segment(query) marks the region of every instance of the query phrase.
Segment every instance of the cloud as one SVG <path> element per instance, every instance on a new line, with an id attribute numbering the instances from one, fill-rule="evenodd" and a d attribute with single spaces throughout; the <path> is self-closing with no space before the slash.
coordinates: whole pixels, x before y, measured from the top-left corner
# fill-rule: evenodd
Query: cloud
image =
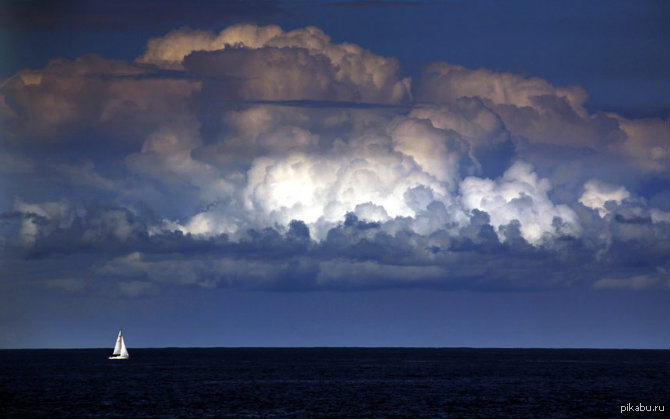
<path id="1" fill-rule="evenodd" d="M 24 215 L 21 222 L 21 227 L 18 236 L 19 243 L 29 246 L 35 244 L 39 236 L 47 232 L 51 232 L 60 227 L 68 226 L 72 221 L 72 214 L 67 201 L 63 200 L 54 202 L 47 202 L 36 204 L 32 204 L 25 202 L 18 197 L 14 205 L 14 210 L 19 213 Z"/>
<path id="2" fill-rule="evenodd" d="M 586 92 L 579 87 L 557 88 L 541 78 L 527 78 L 518 74 L 496 72 L 485 69 L 472 70 L 462 66 L 441 62 L 437 62 L 426 67 L 420 84 L 417 90 L 417 100 L 435 103 L 452 102 L 460 98 L 475 97 L 480 98 L 494 105 L 509 105 L 519 108 L 531 108 L 537 106 L 537 98 L 545 96 L 551 96 L 564 99 L 570 107 L 580 114 L 584 113 L 583 105 L 587 98 Z"/>
<path id="3" fill-rule="evenodd" d="M 93 55 L 87 55 L 74 60 L 54 59 L 43 70 L 25 70 L 2 82 L 2 92 L 6 106 L 0 109 L 0 117 L 5 121 L 12 146 L 24 148 L 35 142 L 56 147 L 72 142 L 91 147 L 91 143 L 102 148 L 110 148 L 122 145 L 131 146 L 161 123 L 177 118 L 186 111 L 186 99 L 201 87 L 199 82 L 186 79 L 165 79 L 148 70 L 129 63 L 109 60 Z"/>
<path id="4" fill-rule="evenodd" d="M 670 213 L 654 198 L 667 188 L 667 119 L 629 119 L 616 114 L 586 110 L 587 94 L 579 87 L 558 87 L 543 79 L 443 63 L 432 64 L 413 85 L 395 58 L 379 56 L 357 45 L 333 42 L 321 29 L 310 27 L 286 31 L 277 26 L 239 24 L 217 33 L 182 28 L 148 42 L 145 52 L 132 63 L 95 56 L 53 60 L 43 69 L 23 70 L 2 82 L 0 106 L 3 186 L 7 186 L 7 204 L 0 217 L 0 261 L 33 262 L 45 272 L 65 260 L 82 269 L 79 273 L 61 272 L 42 284 L 54 290 L 86 293 L 98 289 L 136 297 L 157 292 L 165 285 L 290 290 L 431 287 L 450 289 L 525 289 L 555 287 L 664 287 L 657 276 L 669 269 Z"/>
<path id="5" fill-rule="evenodd" d="M 460 134 L 474 148 L 489 147 L 497 143 L 506 141 L 509 135 L 504 124 L 499 115 L 489 109 L 481 99 L 470 97 L 461 97 L 442 105 L 437 106 L 423 105 L 417 106 L 411 110 L 410 117 L 429 120 L 434 127 L 443 130 L 451 130 Z"/>
<path id="6" fill-rule="evenodd" d="M 71 183 L 79 185 L 90 185 L 96 188 L 110 190 L 116 188 L 116 186 L 113 181 L 102 176 L 96 172 L 94 163 L 87 161 L 79 165 L 64 163 L 55 163 L 49 168 L 54 171 L 57 176 L 66 178 Z"/>
<path id="7" fill-rule="evenodd" d="M 640 119 L 630 120 L 613 113 L 589 113 L 585 108 L 587 93 L 578 86 L 557 87 L 538 77 L 530 78 L 517 74 L 497 72 L 485 69 L 470 69 L 457 65 L 438 62 L 427 67 L 416 89 L 415 97 L 418 102 L 440 105 L 448 108 L 466 98 L 476 98 L 497 115 L 511 135 L 520 137 L 532 144 L 551 144 L 563 147 L 592 149 L 602 154 L 610 154 L 634 161 L 638 169 L 657 173 L 668 169 L 668 144 L 663 133 L 668 131 L 668 119 Z M 446 123 L 453 127 L 459 127 L 459 119 L 452 119 Z"/>
<path id="8" fill-rule="evenodd" d="M 247 24 L 243 24 L 224 29 L 219 35 L 209 32 L 184 28 L 173 31 L 162 37 L 150 39 L 144 54 L 136 59 L 137 63 L 152 64 L 165 68 L 182 68 L 184 58 L 195 51 L 214 51 L 223 49 L 227 46 L 245 46 L 249 48 L 260 48 L 268 41 L 283 32 L 279 26 L 273 25 L 263 27 Z"/>
<path id="9" fill-rule="evenodd" d="M 619 151 L 623 154 L 631 156 L 640 166 L 648 170 L 660 172 L 668 170 L 668 163 L 670 160 L 670 143 L 667 138 L 670 131 L 670 119 L 640 119 L 634 120 L 617 117 L 621 128 L 626 134 L 627 138 L 625 142 L 619 146 Z"/>
<path id="10" fill-rule="evenodd" d="M 631 196 L 629 191 L 625 187 L 606 184 L 595 179 L 593 179 L 584 184 L 584 191 L 578 202 L 589 208 L 596 209 L 601 217 L 602 217 L 609 213 L 606 204 L 608 201 L 612 201 L 618 204 Z"/>
<path id="11" fill-rule="evenodd" d="M 55 203 L 23 204 L 18 214 L 39 221 L 17 254 L 5 247 L 4 254 L 30 258 L 34 268 L 59 263 L 63 256 L 87 271 L 88 282 L 77 276 L 61 276 L 67 280 L 44 283 L 50 287 L 68 292 L 85 292 L 94 286 L 132 296 L 155 292 L 166 285 L 282 290 L 355 289 L 398 287 L 431 287 L 451 289 L 513 289 L 565 287 L 583 283 L 598 287 L 614 286 L 617 282 L 598 281 L 614 272 L 633 272 L 632 276 L 647 275 L 650 266 L 661 272 L 668 269 L 667 251 L 670 246 L 670 222 L 639 222 L 627 215 L 625 219 L 595 217 L 596 226 L 587 223 L 585 230 L 600 228 L 600 233 L 587 238 L 545 235 L 540 243 L 528 242 L 523 235 L 523 226 L 517 219 L 496 227 L 487 213 L 473 209 L 467 223 L 461 226 L 439 221 L 449 217 L 444 204 L 434 201 L 415 217 L 401 217 L 373 222 L 349 213 L 333 225 L 320 240 L 310 239 L 310 227 L 303 221 L 293 220 L 285 227 L 250 229 L 239 233 L 236 238 L 223 234 L 195 235 L 170 228 L 154 217 L 115 207 L 96 207 L 62 210 Z M 25 231 L 3 229 L 5 242 L 12 242 L 12 235 L 25 236 Z M 609 234 L 606 244 L 598 240 L 605 233 Z M 432 223 L 429 228 L 421 228 L 424 222 Z M 575 270 L 582 270 L 581 276 L 574 277 Z M 652 281 L 649 286 L 660 284 Z"/>
<path id="12" fill-rule="evenodd" d="M 617 278 L 605 277 L 600 279 L 593 284 L 594 289 L 625 289 L 634 290 L 661 289 L 670 289 L 670 275 L 663 269 L 659 269 L 656 273 L 652 274 L 637 275 L 626 278 Z"/>
<path id="13" fill-rule="evenodd" d="M 383 136 L 370 136 L 352 140 L 348 143 L 338 142 L 329 150 L 318 153 L 292 152 L 286 155 L 260 157 L 254 160 L 246 175 L 246 183 L 242 192 L 229 197 L 234 204 L 222 208 L 217 206 L 195 216 L 187 225 L 189 231 L 209 234 L 236 233 L 241 226 L 271 226 L 275 224 L 286 225 L 295 219 L 303 221 L 312 227 L 316 238 L 322 238 L 326 231 L 351 211 L 369 220 L 384 221 L 398 217 L 413 217 L 435 200 L 456 210 L 450 191 L 453 187 L 456 168 L 451 168 L 448 160 L 442 161 L 442 168 L 436 159 L 430 157 L 430 141 L 438 143 L 447 141 L 441 137 L 427 138 L 427 143 L 404 142 L 396 130 L 394 139 Z M 455 211 L 444 219 L 459 222 L 466 218 Z M 443 147 L 443 155 L 447 154 L 447 149 Z"/>
<path id="14" fill-rule="evenodd" d="M 502 178 L 495 180 L 468 177 L 461 182 L 462 201 L 467 209 L 475 209 L 487 212 L 490 216 L 492 225 L 498 229 L 498 234 L 501 240 L 505 240 L 504 233 L 502 227 L 516 220 L 520 223 L 521 234 L 525 240 L 533 244 L 537 244 L 550 237 L 565 235 L 579 236 L 580 232 L 580 225 L 576 214 L 567 206 L 553 204 L 548 196 L 551 186 L 548 180 L 539 178 L 530 165 L 523 162 L 517 162 L 503 174 Z"/>
<path id="15" fill-rule="evenodd" d="M 184 68 L 206 78 L 213 85 L 219 88 L 222 96 L 249 100 L 292 100 L 301 99 L 357 101 L 364 102 L 399 103 L 410 99 L 410 79 L 401 77 L 398 59 L 378 56 L 354 44 L 332 44 L 329 37 L 318 28 L 312 27 L 285 32 L 277 26 L 260 27 L 247 24 L 240 24 L 225 29 L 218 34 L 184 29 L 172 32 L 161 38 L 154 38 L 148 43 L 147 50 L 137 61 L 156 65 L 162 68 L 177 69 Z"/>
<path id="16" fill-rule="evenodd" d="M 459 175 L 459 163 L 464 150 L 459 138 L 450 133 L 437 129 L 428 121 L 417 119 L 402 118 L 396 121 L 397 123 L 392 126 L 390 134 L 393 140 L 393 148 L 399 152 L 412 158 L 424 171 L 432 176 L 438 181 L 447 185 L 450 190 L 455 189 Z"/>
<path id="17" fill-rule="evenodd" d="M 131 75 L 139 73 L 133 67 L 121 62 L 108 61 L 96 56 L 85 56 L 72 61 L 61 59 L 52 60 L 44 70 L 40 71 L 31 70 L 23 71 L 3 82 L 3 94 L 12 114 L 4 116 L 27 133 L 42 134 L 70 125 L 80 124 L 89 119 L 94 119 L 96 114 L 100 112 L 101 99 L 105 94 L 106 81 L 100 75 Z"/>

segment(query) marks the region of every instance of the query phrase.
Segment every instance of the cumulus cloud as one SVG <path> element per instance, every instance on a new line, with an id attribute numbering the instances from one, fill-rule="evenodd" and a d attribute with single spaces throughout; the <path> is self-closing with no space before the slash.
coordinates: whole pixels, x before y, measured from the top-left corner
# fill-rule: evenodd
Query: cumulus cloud
<path id="1" fill-rule="evenodd" d="M 94 144 L 102 149 L 121 145 L 131 146 L 162 123 L 177 117 L 186 111 L 185 99 L 200 88 L 200 82 L 179 78 L 163 78 L 153 72 L 129 63 L 108 60 L 96 55 L 89 55 L 72 60 L 54 59 L 44 69 L 22 71 L 2 83 L 2 92 L 6 106 L 0 108 L 0 118 L 4 119 L 11 146 L 28 147 L 32 141 L 59 146 L 68 143 Z"/>
<path id="2" fill-rule="evenodd" d="M 629 198 L 631 196 L 629 191 L 625 187 L 606 184 L 595 179 L 593 179 L 584 184 L 584 192 L 578 201 L 585 206 L 597 210 L 600 216 L 602 217 L 609 213 L 609 212 L 605 204 L 609 201 L 619 204 L 625 199 Z"/>
<path id="3" fill-rule="evenodd" d="M 37 205 L 50 223 L 39 224 L 31 242 L 22 244 L 21 253 L 46 265 L 59 255 L 66 254 L 89 266 L 90 275 L 118 292 L 133 296 L 154 292 L 164 284 L 205 287 L 238 287 L 254 289 L 358 289 L 398 286 L 423 286 L 454 289 L 521 288 L 565 287 L 582 282 L 601 288 L 617 286 L 622 278 L 609 276 L 613 272 L 637 272 L 634 276 L 650 275 L 649 267 L 662 273 L 668 270 L 667 253 L 670 243 L 670 223 L 664 221 L 657 224 L 630 218 L 597 219 L 600 224 L 588 226 L 609 233 L 608 243 L 566 236 L 549 243 L 546 236 L 539 247 L 523 238 L 522 224 L 517 219 L 496 228 L 487 213 L 473 208 L 468 223 L 458 227 L 448 221 L 449 214 L 442 203 L 434 201 L 414 217 L 402 217 L 373 222 L 349 213 L 333 225 L 319 241 L 310 238 L 310 227 L 301 221 L 293 220 L 285 227 L 278 225 L 273 228 L 249 229 L 234 238 L 224 234 L 201 236 L 163 226 L 159 219 L 117 207 L 91 207 L 74 211 L 74 216 L 60 210 L 52 202 Z M 47 285 L 70 292 L 81 292 L 89 286 L 76 276 L 66 280 L 51 282 Z M 5 230 L 1 233 L 7 238 L 24 236 L 26 232 Z M 34 214 L 33 203 L 19 208 L 24 216 Z M 659 287 L 665 282 L 644 280 L 645 287 Z M 583 270 L 581 277 L 574 278 L 574 269 Z M 424 222 L 434 223 L 425 229 L 420 228 Z M 6 222 L 11 217 L 7 214 L 1 217 Z M 602 278 L 615 278 L 613 282 Z"/>
<path id="4" fill-rule="evenodd" d="M 258 27 L 254 25 L 244 24 L 226 28 L 218 35 L 211 32 L 195 30 L 184 28 L 171 32 L 162 37 L 149 40 L 145 53 L 135 60 L 140 63 L 154 64 L 165 68 L 180 68 L 184 58 L 194 51 L 213 51 L 223 49 L 229 46 L 245 46 L 249 48 L 260 48 L 269 40 L 283 32 L 279 26 L 274 25 L 263 27 Z"/>
<path id="5" fill-rule="evenodd" d="M 557 88 L 553 86 L 545 80 L 538 78 L 527 78 L 521 75 L 497 72 L 485 69 L 472 70 L 462 66 L 440 62 L 428 66 L 425 70 L 417 94 L 418 100 L 436 103 L 444 102 L 448 103 L 460 98 L 473 97 L 480 98 L 494 105 L 510 105 L 520 108 L 535 107 L 537 97 L 552 96 L 565 99 L 569 106 L 580 114 L 584 113 L 583 105 L 587 98 L 586 92 L 579 87 Z"/>
<path id="6" fill-rule="evenodd" d="M 505 240 L 503 227 L 516 220 L 520 223 L 521 234 L 526 241 L 537 244 L 546 239 L 562 235 L 580 235 L 580 226 L 576 213 L 565 205 L 555 205 L 548 197 L 551 185 L 548 179 L 539 178 L 530 165 L 523 162 L 517 162 L 505 172 L 500 179 L 494 180 L 469 177 L 461 182 L 462 200 L 466 208 L 484 211 L 490 215 L 492 225 L 498 229 L 498 234 L 501 239 Z"/>
<path id="7" fill-rule="evenodd" d="M 455 131 L 464 137 L 473 148 L 488 147 L 507 140 L 508 134 L 505 125 L 498 114 L 489 109 L 481 99 L 467 96 L 457 98 L 444 105 L 436 106 L 420 105 L 412 109 L 410 116 L 415 118 L 429 120 L 436 129 Z"/>
<path id="8" fill-rule="evenodd" d="M 449 107 L 461 100 L 468 98 L 477 98 L 498 116 L 511 135 L 520 137 L 532 144 L 550 144 L 564 147 L 592 149 L 602 154 L 610 154 L 634 161 L 638 167 L 644 170 L 660 172 L 669 168 L 667 133 L 669 119 L 643 119 L 629 120 L 613 113 L 590 113 L 584 108 L 588 96 L 582 88 L 576 86 L 566 87 L 556 87 L 545 80 L 536 77 L 530 78 L 517 74 L 498 72 L 485 69 L 471 69 L 447 63 L 434 63 L 426 68 L 416 90 L 417 101 Z M 450 126 L 459 127 L 458 119 L 449 120 Z"/>
<path id="9" fill-rule="evenodd" d="M 670 212 L 647 198 L 644 186 L 668 181 L 668 120 L 624 118 L 616 114 L 586 111 L 587 94 L 578 86 L 558 87 L 543 79 L 443 63 L 430 65 L 413 87 L 394 57 L 383 57 L 354 44 L 336 43 L 314 26 L 286 32 L 279 27 L 241 24 L 216 33 L 182 28 L 148 42 L 145 52 L 133 62 L 115 61 L 96 56 L 53 60 L 43 69 L 23 70 L 1 83 L 0 100 L 2 173 L 7 177 L 9 203 L 0 216 L 0 256 L 53 262 L 57 255 L 73 258 L 94 277 L 133 297 L 155 292 L 165 283 L 202 287 L 227 286 L 272 289 L 338 289 L 416 286 L 475 289 L 547 287 L 587 284 L 596 288 L 664 288 L 670 248 Z M 90 285 L 68 272 L 45 285 L 68 292 L 85 292 Z"/>
<path id="10" fill-rule="evenodd" d="M 393 141 L 386 137 L 369 137 L 359 139 L 348 144 L 338 142 L 328 153 L 314 154 L 294 152 L 284 156 L 272 157 L 268 156 L 255 159 L 246 175 L 246 185 L 237 199 L 241 205 L 237 213 L 230 213 L 230 207 L 214 208 L 210 211 L 196 215 L 189 225 L 195 227 L 197 232 L 205 232 L 210 226 L 209 234 L 235 233 L 241 219 L 247 220 L 248 225 L 287 225 L 293 219 L 301 220 L 316 228 L 316 237 L 322 237 L 325 230 L 343 218 L 346 213 L 355 212 L 367 219 L 383 221 L 397 217 L 413 216 L 434 200 L 451 201 L 446 184 L 438 179 L 410 156 L 394 149 Z M 417 188 L 424 188 L 427 197 L 423 200 L 415 198 Z M 424 148 L 423 143 L 416 148 Z"/>
<path id="11" fill-rule="evenodd" d="M 357 101 L 366 102 L 397 103 L 410 99 L 410 79 L 401 77 L 398 59 L 378 56 L 353 44 L 333 44 L 328 36 L 318 28 L 312 27 L 285 32 L 277 26 L 260 27 L 248 24 L 241 24 L 225 29 L 217 35 L 213 33 L 184 29 L 172 32 L 164 37 L 152 39 L 149 43 L 146 51 L 137 61 L 171 69 L 186 69 L 204 77 L 225 96 L 249 100 L 292 100 L 297 99 Z"/>
<path id="12" fill-rule="evenodd" d="M 668 135 L 670 132 L 670 119 L 643 119 L 633 120 L 620 117 L 617 116 L 621 128 L 626 134 L 626 141 L 619 145 L 618 151 L 633 158 L 639 165 L 648 170 L 660 172 L 668 170 L 670 159 L 670 141 L 668 141 Z"/>

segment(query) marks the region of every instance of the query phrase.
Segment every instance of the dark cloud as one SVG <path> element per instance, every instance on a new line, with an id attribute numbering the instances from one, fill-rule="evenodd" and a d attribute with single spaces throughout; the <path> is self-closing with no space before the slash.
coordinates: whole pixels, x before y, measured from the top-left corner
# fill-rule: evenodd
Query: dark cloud
<path id="1" fill-rule="evenodd" d="M 206 90 L 217 96 L 233 100 L 240 99 L 247 101 L 252 100 L 324 100 L 334 97 L 349 101 L 357 99 L 358 91 L 335 80 L 335 69 L 327 57 L 310 55 L 308 50 L 300 48 L 282 48 L 266 47 L 259 49 L 236 48 L 207 52 L 193 52 L 184 59 L 184 65 L 187 70 L 203 76 L 209 81 L 214 77 L 225 77 L 226 81 L 219 81 L 214 85 L 207 86 Z M 272 67 L 274 71 L 266 71 Z"/>
<path id="2" fill-rule="evenodd" d="M 572 286 L 623 287 L 625 282 L 599 281 L 615 272 L 631 277 L 649 275 L 656 276 L 670 268 L 666 257 L 670 246 L 670 222 L 655 223 L 649 219 L 623 222 L 619 213 L 604 220 L 595 214 L 585 227 L 597 231 L 599 236 L 610 235 L 606 243 L 591 240 L 595 233 L 583 239 L 561 236 L 536 248 L 523 238 L 519 221 L 513 220 L 494 231 L 487 213 L 475 209 L 470 223 L 455 235 L 441 229 L 427 236 L 412 232 L 402 217 L 382 223 L 362 221 L 351 212 L 319 242 L 310 239 L 308 226 L 303 221 L 293 220 L 286 230 L 279 227 L 247 230 L 239 240 L 232 240 L 226 235 L 204 237 L 162 230 L 154 213 L 136 214 L 126 208 L 110 206 L 88 207 L 81 216 L 67 209 L 36 209 L 34 213 L 25 205 L 22 210 L 2 214 L 4 244 L 2 254 L 4 260 L 21 259 L 48 266 L 55 260 L 65 258 L 82 267 L 90 281 L 106 281 L 107 286 L 129 294 L 145 292 L 163 284 L 245 288 L 290 291 L 325 289 L 361 289 L 399 287 L 422 287 L 456 289 L 541 289 Z M 665 287 L 664 279 L 634 282 L 636 288 L 646 286 Z M 124 290 L 130 280 L 134 285 L 132 291 Z"/>

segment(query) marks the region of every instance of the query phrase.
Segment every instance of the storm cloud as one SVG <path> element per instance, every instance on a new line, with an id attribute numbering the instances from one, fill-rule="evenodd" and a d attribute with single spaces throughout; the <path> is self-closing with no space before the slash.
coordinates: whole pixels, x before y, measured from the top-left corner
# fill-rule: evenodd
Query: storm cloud
<path id="1" fill-rule="evenodd" d="M 637 119 L 586 109 L 587 92 L 579 86 L 555 86 L 543 79 L 441 62 L 429 65 L 417 81 L 403 74 L 398 58 L 380 56 L 355 44 L 335 43 L 316 26 L 284 32 L 280 27 L 239 24 L 217 33 L 183 28 L 148 41 L 145 51 L 133 61 L 117 61 L 90 54 L 73 60 L 56 58 L 43 68 L 23 70 L 2 82 L 0 90 L 1 152 L 3 178 L 15 185 L 2 201 L 0 240 L 3 261 L 17 272 L 28 263 L 50 269 L 66 259 L 82 269 L 57 278 L 31 278 L 68 292 L 99 289 L 139 296 L 167 286 L 230 287 L 281 290 L 354 289 L 413 287 L 486 290 L 579 287 L 645 289 L 670 287 L 670 203 L 667 180 L 670 163 L 667 119 Z"/>

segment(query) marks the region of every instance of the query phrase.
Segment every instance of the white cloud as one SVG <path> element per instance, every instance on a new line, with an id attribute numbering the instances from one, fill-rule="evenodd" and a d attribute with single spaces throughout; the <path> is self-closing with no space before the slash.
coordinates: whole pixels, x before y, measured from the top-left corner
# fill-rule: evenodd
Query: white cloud
<path id="1" fill-rule="evenodd" d="M 423 105 L 414 107 L 408 116 L 415 118 L 431 120 L 433 127 L 444 130 L 452 130 L 458 133 L 473 147 L 485 146 L 501 142 L 507 139 L 507 132 L 504 124 L 499 116 L 483 104 L 481 100 L 467 97 L 458 99 L 446 105 L 437 106 Z"/>
<path id="2" fill-rule="evenodd" d="M 187 30 L 183 29 L 171 32 L 164 37 L 152 39 L 148 44 L 146 52 L 136 61 L 173 69 L 185 67 L 193 71 L 215 77 L 233 77 L 223 90 L 227 93 L 249 100 L 282 100 L 309 99 L 399 103 L 410 99 L 410 78 L 401 78 L 398 59 L 378 56 L 353 44 L 332 44 L 329 37 L 318 28 L 310 27 L 285 32 L 276 26 L 259 27 L 249 24 L 240 24 L 225 29 L 217 35 L 209 32 Z"/>
<path id="3" fill-rule="evenodd" d="M 529 164 L 522 162 L 516 162 L 505 172 L 501 178 L 495 180 L 470 177 L 463 180 L 460 186 L 461 198 L 464 207 L 470 210 L 477 209 L 488 213 L 492 224 L 497 230 L 498 235 L 501 240 L 506 240 L 500 229 L 514 220 L 519 221 L 521 225 L 520 230 L 524 239 L 532 244 L 537 245 L 547 238 L 562 234 L 578 235 L 580 231 L 579 221 L 575 212 L 565 205 L 555 205 L 549 198 L 548 194 L 551 188 L 550 182 L 546 179 L 540 178 Z M 554 221 L 557 217 L 561 219 L 563 224 L 558 227 Z"/>
<path id="4" fill-rule="evenodd" d="M 451 190 L 456 188 L 458 181 L 459 160 L 463 151 L 460 149 L 459 139 L 455 139 L 444 131 L 434 128 L 429 121 L 410 118 L 399 118 L 389 131 L 393 141 L 394 149 L 410 157 L 427 173 L 433 176 L 437 180 L 449 186 Z"/>
<path id="5" fill-rule="evenodd" d="M 610 212 L 605 205 L 609 200 L 619 204 L 625 199 L 630 198 L 631 194 L 625 187 L 612 185 L 602 182 L 596 179 L 592 179 L 584 184 L 584 191 L 578 201 L 588 208 L 596 209 L 602 218 Z"/>
<path id="6" fill-rule="evenodd" d="M 452 102 L 460 98 L 471 97 L 479 97 L 494 105 L 512 105 L 519 108 L 536 106 L 535 97 L 548 95 L 565 98 L 571 107 L 580 114 L 584 114 L 583 105 L 587 98 L 586 92 L 578 87 L 557 88 L 541 78 L 528 78 L 518 74 L 497 72 L 486 69 L 469 69 L 462 66 L 439 62 L 427 67 L 424 72 L 418 94 L 419 100 L 439 103 Z"/>
<path id="7" fill-rule="evenodd" d="M 261 226 L 286 225 L 294 219 L 303 221 L 312 227 L 312 234 L 317 238 L 322 238 L 329 228 L 340 222 L 348 212 L 356 212 L 363 220 L 384 221 L 397 217 L 414 217 L 434 200 L 450 205 L 454 202 L 450 191 L 450 182 L 455 183 L 455 169 L 449 167 L 451 160 L 440 161 L 428 159 L 429 151 L 423 143 L 416 144 L 408 139 L 400 141 L 383 136 L 366 136 L 346 143 L 338 142 L 328 151 L 317 154 L 294 151 L 284 155 L 269 155 L 255 159 L 246 175 L 246 184 L 240 194 L 233 195 L 228 206 L 216 206 L 193 217 L 185 226 L 190 231 L 202 234 L 235 233 L 242 226 Z M 416 188 L 423 188 L 425 199 L 417 199 Z M 462 217 L 457 211 L 448 218 L 462 221 Z M 423 164 L 417 164 L 415 156 L 424 157 L 418 159 Z M 435 168 L 441 162 L 446 168 Z M 434 141 L 443 141 L 437 136 Z M 437 177 L 446 173 L 441 180 Z"/>
<path id="8" fill-rule="evenodd" d="M 355 211 L 358 205 L 359 214 L 377 217 L 384 214 L 391 218 L 402 216 L 412 216 L 416 213 L 405 200 L 405 193 L 416 186 L 424 185 L 432 190 L 437 199 L 446 197 L 445 185 L 424 171 L 408 156 L 392 150 L 387 139 L 365 138 L 325 155 L 310 155 L 297 152 L 283 158 L 262 158 L 255 161 L 248 174 L 248 181 L 245 191 L 245 209 L 259 215 L 260 221 L 267 226 L 276 222 L 285 225 L 293 219 L 299 219 L 311 225 L 321 222 L 330 224 L 340 222 L 346 213 Z M 374 204 L 377 209 L 373 212 L 365 209 L 368 203 Z"/>
<path id="9" fill-rule="evenodd" d="M 242 46 L 250 48 L 259 48 L 263 46 L 271 39 L 284 33 L 279 26 L 273 25 L 262 27 L 249 24 L 241 24 L 224 29 L 217 35 L 212 32 L 184 28 L 173 31 L 162 37 L 154 38 L 148 42 L 145 53 L 137 58 L 137 62 L 145 64 L 154 64 L 165 68 L 180 69 L 184 58 L 194 51 L 212 51 L 231 47 Z"/>

